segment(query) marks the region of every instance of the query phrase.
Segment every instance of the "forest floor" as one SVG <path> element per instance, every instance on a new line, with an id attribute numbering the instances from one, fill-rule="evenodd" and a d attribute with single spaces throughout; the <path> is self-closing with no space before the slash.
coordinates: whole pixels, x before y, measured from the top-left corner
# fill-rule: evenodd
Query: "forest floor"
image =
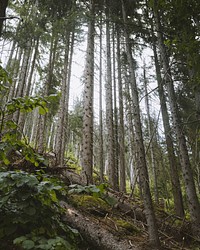
<path id="1" fill-rule="evenodd" d="M 140 200 L 118 192 L 109 189 L 106 195 L 110 200 L 112 202 L 106 202 L 106 199 L 98 198 L 90 194 L 83 192 L 71 193 L 68 198 L 68 202 L 62 204 L 66 209 L 66 215 L 64 219 L 74 228 L 78 229 L 83 238 L 88 242 L 79 249 L 84 249 L 91 250 L 95 249 L 104 250 L 126 250 L 130 249 L 137 250 L 149 250 L 153 248 L 149 245 L 147 228 L 143 206 Z M 189 249 L 196 250 L 200 249 L 200 241 L 191 235 L 190 223 L 185 219 L 180 218 L 166 211 L 161 205 L 154 204 L 160 240 L 162 245 L 160 249 L 180 249 L 185 250 Z M 65 171 L 64 176 L 70 184 L 82 184 L 80 175 L 70 170 L 71 171 Z"/>
<path id="2" fill-rule="evenodd" d="M 60 201 L 65 210 L 65 213 L 63 219 L 71 227 L 78 230 L 81 236 L 81 244 L 78 250 L 126 250 L 130 249 L 135 250 L 152 250 L 152 248 L 149 244 L 147 227 L 144 212 L 144 208 L 140 198 L 126 194 L 120 193 L 106 187 L 100 195 L 96 193 L 95 186 L 87 186 L 87 188 L 83 185 L 81 175 L 77 173 L 77 169 L 69 168 L 65 166 L 62 168 L 56 167 L 51 164 L 52 166 L 47 169 L 50 175 L 55 175 L 64 181 L 67 189 L 69 190 L 67 198 L 65 201 Z M 188 220 L 184 218 L 180 218 L 165 209 L 162 205 L 153 203 L 155 211 L 161 245 L 160 249 L 181 250 L 200 250 L 200 240 L 195 238 L 191 232 L 191 226 Z M 24 169 L 21 167 L 26 165 L 20 158 L 17 162 L 15 158 L 15 165 L 11 166 L 15 169 Z M 99 183 L 95 183 L 98 187 Z"/>

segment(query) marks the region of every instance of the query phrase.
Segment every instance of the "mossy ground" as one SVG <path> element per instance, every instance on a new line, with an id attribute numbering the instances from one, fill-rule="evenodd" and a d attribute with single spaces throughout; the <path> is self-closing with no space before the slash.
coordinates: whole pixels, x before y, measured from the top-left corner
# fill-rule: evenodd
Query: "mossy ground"
<path id="1" fill-rule="evenodd" d="M 130 239 L 130 237 L 139 236 L 137 237 L 142 237 L 142 233 L 132 219 L 125 215 L 122 215 L 118 209 L 114 209 L 113 207 L 109 205 L 103 200 L 99 198 L 90 195 L 84 194 L 74 194 L 70 195 L 71 202 L 72 202 L 74 206 L 80 209 L 88 214 L 93 216 L 101 222 L 103 227 L 107 228 L 110 231 L 114 234 L 120 237 L 126 237 Z"/>

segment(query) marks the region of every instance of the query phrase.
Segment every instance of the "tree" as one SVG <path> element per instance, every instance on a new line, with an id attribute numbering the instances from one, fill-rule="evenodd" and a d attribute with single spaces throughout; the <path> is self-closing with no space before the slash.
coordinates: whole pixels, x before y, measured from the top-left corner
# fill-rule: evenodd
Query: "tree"
<path id="1" fill-rule="evenodd" d="M 107 64 L 106 69 L 106 87 L 105 85 L 106 93 L 106 114 L 107 134 L 107 142 L 108 162 L 108 176 L 111 187 L 116 190 L 118 189 L 118 183 L 116 171 L 115 160 L 115 142 L 114 134 L 113 113 L 113 96 L 112 89 L 113 91 L 112 81 L 111 60 L 111 49 L 110 45 L 111 41 L 110 36 L 110 0 L 106 1 L 106 55 L 107 59 L 106 64 Z"/>
<path id="2" fill-rule="evenodd" d="M 193 231 L 199 238 L 200 234 L 200 206 L 196 192 L 196 190 L 192 171 L 189 157 L 187 147 L 185 135 L 183 130 L 181 126 L 181 122 L 178 110 L 175 91 L 169 63 L 168 58 L 166 51 L 162 32 L 162 28 L 160 18 L 158 2 L 154 0 L 154 4 L 153 8 L 155 19 L 157 33 L 158 39 L 158 43 L 161 55 L 164 72 L 164 77 L 169 97 L 169 103 L 171 111 L 173 122 L 174 127 L 178 144 L 180 160 L 181 165 L 183 174 L 183 178 L 184 178 L 189 209 L 192 223 Z"/>
<path id="3" fill-rule="evenodd" d="M 148 92 L 147 85 L 146 70 L 146 66 L 144 61 L 143 77 L 144 83 L 144 85 L 145 101 L 147 117 L 147 125 L 149 140 L 149 146 L 147 150 L 149 149 L 150 151 L 150 156 L 152 172 L 153 180 L 154 192 L 154 196 L 156 203 L 159 203 L 158 184 L 158 179 L 156 166 L 155 147 L 155 130 L 153 126 L 151 117 L 150 112 L 150 108 Z"/>
<path id="4" fill-rule="evenodd" d="M 172 190 L 174 201 L 174 208 L 175 212 L 178 216 L 182 217 L 184 216 L 184 212 L 183 201 L 180 183 L 178 171 L 178 163 L 176 159 L 174 146 L 172 138 L 173 138 L 171 130 L 170 121 L 169 123 L 170 120 L 167 108 L 165 90 L 164 92 L 163 82 L 161 74 L 160 65 L 158 59 L 156 45 L 154 40 L 152 45 L 153 47 L 155 65 L 157 81 L 158 85 L 158 90 L 161 107 L 162 118 L 163 120 L 164 131 L 166 143 L 168 155 L 169 164 L 170 168 L 170 174 L 172 186 Z M 152 34 L 155 39 L 154 33 L 152 33 Z"/>
<path id="5" fill-rule="evenodd" d="M 93 171 L 93 99 L 94 77 L 94 45 L 95 23 L 95 7 L 94 0 L 90 0 L 89 5 L 89 12 L 88 29 L 87 44 L 86 61 L 84 75 L 84 95 L 83 108 L 84 106 L 83 115 L 83 130 L 82 147 L 81 156 L 82 176 L 83 180 L 87 183 L 93 183 L 93 176 L 92 178 Z"/>
<path id="6" fill-rule="evenodd" d="M 135 138 L 137 145 L 137 156 L 139 175 L 142 195 L 145 209 L 145 214 L 147 222 L 150 242 L 151 245 L 155 247 L 159 247 L 160 243 L 158 233 L 155 217 L 150 190 L 149 183 L 149 179 L 146 161 L 145 154 L 142 131 L 142 127 L 140 115 L 139 101 L 138 97 L 138 93 L 135 75 L 133 61 L 131 48 L 130 43 L 131 45 L 127 27 L 127 18 L 124 0 L 121 0 L 122 7 L 122 11 L 124 26 L 124 31 L 126 46 L 127 53 L 127 57 L 129 65 L 131 85 L 133 104 L 135 134 Z"/>
<path id="7" fill-rule="evenodd" d="M 118 78 L 118 82 L 119 102 L 119 161 L 120 181 L 120 191 L 125 192 L 126 190 L 126 180 L 125 161 L 125 137 L 124 126 L 124 122 L 123 95 L 122 81 L 121 70 L 121 63 L 120 44 L 120 37 L 121 31 L 119 26 L 118 24 L 116 28 L 117 30 L 117 35 L 116 33 L 117 39 L 117 60 Z"/>
<path id="8" fill-rule="evenodd" d="M 104 180 L 104 157 L 103 136 L 103 109 L 102 105 L 103 101 L 102 92 L 102 68 L 103 70 L 102 63 L 102 48 L 103 50 L 102 41 L 103 32 L 102 17 L 102 12 L 101 10 L 100 17 L 100 24 L 99 30 L 100 28 L 99 43 L 99 48 L 100 52 L 99 57 L 99 94 L 99 160 L 100 176 L 102 183 Z"/>

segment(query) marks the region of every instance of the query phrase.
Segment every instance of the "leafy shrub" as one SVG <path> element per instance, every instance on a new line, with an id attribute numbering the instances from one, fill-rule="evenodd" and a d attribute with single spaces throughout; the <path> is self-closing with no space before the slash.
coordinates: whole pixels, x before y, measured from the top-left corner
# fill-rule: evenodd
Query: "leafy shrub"
<path id="1" fill-rule="evenodd" d="M 66 197 L 66 191 L 55 179 L 49 178 L 43 175 L 38 178 L 37 175 L 21 171 L 8 171 L 6 172 L 0 172 L 0 244 L 2 249 L 53 249 L 58 250 L 75 249 L 75 242 L 77 238 L 77 231 L 72 229 L 62 222 L 63 210 L 58 200 L 65 195 Z"/>
<path id="2" fill-rule="evenodd" d="M 113 197 L 109 196 L 106 192 L 107 184 L 103 183 L 101 183 L 101 184 L 97 186 L 95 185 L 84 186 L 76 184 L 71 185 L 69 186 L 70 190 L 69 189 L 69 194 L 77 194 L 86 193 L 93 196 L 97 198 L 99 198 L 105 201 L 108 205 L 113 206 L 117 203 L 117 200 Z"/>

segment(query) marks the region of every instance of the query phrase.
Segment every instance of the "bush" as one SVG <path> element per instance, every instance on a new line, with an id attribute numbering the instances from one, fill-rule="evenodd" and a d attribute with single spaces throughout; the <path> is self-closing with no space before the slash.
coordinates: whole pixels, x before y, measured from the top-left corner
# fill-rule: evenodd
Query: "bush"
<path id="1" fill-rule="evenodd" d="M 3 249 L 53 249 L 57 250 L 76 249 L 77 231 L 72 229 L 62 222 L 63 210 L 59 202 L 59 199 L 64 196 L 66 197 L 66 191 L 58 181 L 43 174 L 39 176 L 35 174 L 30 174 L 23 171 L 9 171 L 5 172 L 0 172 L 0 244 Z"/>

